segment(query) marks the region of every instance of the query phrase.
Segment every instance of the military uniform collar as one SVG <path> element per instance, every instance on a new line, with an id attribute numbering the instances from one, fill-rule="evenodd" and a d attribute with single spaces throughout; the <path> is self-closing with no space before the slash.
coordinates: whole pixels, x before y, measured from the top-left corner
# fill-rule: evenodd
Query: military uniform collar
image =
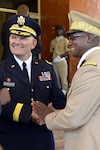
<path id="1" fill-rule="evenodd" d="M 79 62 L 77 66 L 77 69 L 79 69 L 82 63 L 82 61 L 83 63 L 85 59 L 89 54 L 98 49 L 100 50 L 100 46 L 95 46 L 97 47 L 94 47 L 90 49 L 86 52 L 84 53 Z"/>
<path id="2" fill-rule="evenodd" d="M 27 65 L 27 68 L 31 68 L 32 57 L 32 53 L 31 56 L 25 61 L 24 61 Z M 21 60 L 17 57 L 14 55 L 14 57 L 16 61 L 19 65 L 22 70 L 23 70 L 22 63 L 23 65 L 23 61 Z"/>

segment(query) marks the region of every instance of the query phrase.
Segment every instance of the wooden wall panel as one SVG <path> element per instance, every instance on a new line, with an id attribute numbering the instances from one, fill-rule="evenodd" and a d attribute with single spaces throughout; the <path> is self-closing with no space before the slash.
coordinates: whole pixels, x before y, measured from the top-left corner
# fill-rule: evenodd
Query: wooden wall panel
<path id="1" fill-rule="evenodd" d="M 51 53 L 49 52 L 50 44 L 51 40 L 55 37 L 54 27 L 56 24 L 60 24 L 64 26 L 65 26 L 66 30 L 68 30 L 69 26 L 68 19 L 67 15 L 69 10 L 69 0 L 55 0 L 57 1 L 51 0 L 41 0 L 41 20 L 42 34 L 41 38 L 42 42 L 43 52 L 41 57 L 43 58 L 41 59 L 46 59 L 50 61 L 51 61 Z"/>
<path id="2" fill-rule="evenodd" d="M 100 0 L 76 0 L 72 1 L 74 0 L 69 0 L 69 10 L 76 10 L 86 14 L 100 20 Z"/>

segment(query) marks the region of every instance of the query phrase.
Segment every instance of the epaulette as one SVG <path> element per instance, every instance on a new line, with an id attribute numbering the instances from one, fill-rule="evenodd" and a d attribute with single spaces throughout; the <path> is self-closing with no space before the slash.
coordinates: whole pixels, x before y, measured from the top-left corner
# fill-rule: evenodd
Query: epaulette
<path id="1" fill-rule="evenodd" d="M 97 66 L 98 65 L 94 62 L 87 62 L 85 63 L 81 66 L 93 65 L 93 66 Z"/>
<path id="2" fill-rule="evenodd" d="M 45 60 L 48 64 L 52 65 L 52 62 L 50 62 L 46 60 Z"/>

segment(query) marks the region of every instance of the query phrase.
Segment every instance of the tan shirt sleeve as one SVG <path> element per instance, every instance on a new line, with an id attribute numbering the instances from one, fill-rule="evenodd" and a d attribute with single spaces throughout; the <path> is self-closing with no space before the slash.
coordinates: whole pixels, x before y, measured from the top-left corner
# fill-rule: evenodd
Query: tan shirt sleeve
<path id="1" fill-rule="evenodd" d="M 100 89 L 98 88 L 100 84 L 100 70 L 96 68 L 98 67 L 92 66 L 88 66 L 86 67 L 82 67 L 78 70 L 74 76 L 68 95 L 67 104 L 65 108 L 58 112 L 54 112 L 47 115 L 45 119 L 47 127 L 52 130 L 55 129 L 66 130 L 66 131 L 70 130 L 75 129 L 84 125 L 88 122 L 96 111 L 100 104 L 99 105 L 100 95 Z"/>

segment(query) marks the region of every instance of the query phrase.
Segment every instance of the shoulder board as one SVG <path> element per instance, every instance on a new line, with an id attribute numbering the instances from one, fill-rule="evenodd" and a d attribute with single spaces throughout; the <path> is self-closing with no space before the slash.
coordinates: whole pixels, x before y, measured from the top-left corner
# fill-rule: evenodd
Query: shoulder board
<path id="1" fill-rule="evenodd" d="M 46 60 L 45 59 L 46 63 L 47 63 L 51 65 L 52 65 L 52 63 Z"/>
<path id="2" fill-rule="evenodd" d="M 94 62 L 87 62 L 82 65 L 82 66 L 93 65 L 91 66 L 96 66 L 98 65 Z"/>

